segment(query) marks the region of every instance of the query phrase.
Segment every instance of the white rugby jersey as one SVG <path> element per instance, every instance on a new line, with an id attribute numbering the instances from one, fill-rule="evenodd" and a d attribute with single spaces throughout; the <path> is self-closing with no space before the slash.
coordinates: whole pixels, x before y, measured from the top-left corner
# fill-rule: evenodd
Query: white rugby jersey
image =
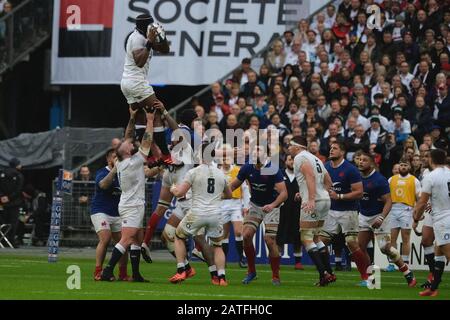
<path id="1" fill-rule="evenodd" d="M 138 152 L 131 157 L 117 163 L 117 173 L 120 186 L 122 191 L 120 200 L 119 207 L 128 207 L 144 205 L 145 203 L 145 182 L 144 163 L 147 161 L 141 153 L 142 152 Z"/>
<path id="2" fill-rule="evenodd" d="M 197 215 L 203 215 L 220 214 L 222 199 L 222 195 L 226 185 L 227 185 L 227 179 L 222 171 L 212 165 L 202 164 L 188 171 L 184 180 L 191 185 L 192 197 L 192 212 Z"/>
<path id="3" fill-rule="evenodd" d="M 153 50 L 150 51 L 149 57 L 144 67 L 140 68 L 136 65 L 133 55 L 133 51 L 140 49 L 145 48 L 147 40 L 139 31 L 135 30 L 129 37 L 127 41 L 126 48 L 126 52 L 124 68 L 122 79 L 126 79 L 139 80 L 146 81 L 148 77 L 150 60 L 151 60 L 153 54 Z"/>
<path id="4" fill-rule="evenodd" d="M 316 201 L 321 200 L 325 200 L 330 199 L 329 194 L 325 188 L 324 183 L 324 179 L 327 171 L 321 160 L 309 152 L 307 151 L 301 151 L 294 159 L 294 172 L 299 186 L 299 190 L 301 197 L 304 201 L 308 201 L 308 191 L 305 177 L 300 169 L 303 163 L 309 163 L 311 166 L 315 177 L 316 187 Z"/>
<path id="5" fill-rule="evenodd" d="M 443 218 L 450 216 L 450 169 L 447 167 L 440 167 L 435 169 L 424 178 L 422 182 L 422 192 L 426 193 L 430 195 L 432 210 L 431 214 L 434 222 L 438 221 Z"/>

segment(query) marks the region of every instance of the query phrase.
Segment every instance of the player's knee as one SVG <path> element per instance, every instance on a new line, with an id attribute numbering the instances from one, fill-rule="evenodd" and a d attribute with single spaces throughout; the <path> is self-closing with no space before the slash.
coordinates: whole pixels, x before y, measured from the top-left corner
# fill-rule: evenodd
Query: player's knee
<path id="1" fill-rule="evenodd" d="M 274 235 L 270 235 L 266 234 L 264 237 L 265 242 L 268 247 L 275 246 L 276 244 L 276 239 Z"/>
<path id="2" fill-rule="evenodd" d="M 176 228 L 176 230 L 175 234 L 178 239 L 185 240 L 187 236 L 186 235 L 183 229 L 180 226 Z"/>
<path id="3" fill-rule="evenodd" d="M 314 229 L 303 229 L 301 232 L 301 239 L 302 243 L 309 242 L 313 242 L 314 240 Z"/>
<path id="4" fill-rule="evenodd" d="M 358 242 L 358 238 L 356 234 L 352 233 L 347 233 L 345 236 L 345 238 L 346 246 L 352 251 L 356 250 L 359 247 Z"/>
<path id="5" fill-rule="evenodd" d="M 210 242 L 211 244 L 214 248 L 218 248 L 222 246 L 222 238 L 210 238 Z"/>
<path id="6" fill-rule="evenodd" d="M 319 233 L 319 237 L 320 241 L 321 241 L 327 244 L 331 242 L 333 237 L 334 236 L 330 233 L 324 230 L 321 230 Z"/>

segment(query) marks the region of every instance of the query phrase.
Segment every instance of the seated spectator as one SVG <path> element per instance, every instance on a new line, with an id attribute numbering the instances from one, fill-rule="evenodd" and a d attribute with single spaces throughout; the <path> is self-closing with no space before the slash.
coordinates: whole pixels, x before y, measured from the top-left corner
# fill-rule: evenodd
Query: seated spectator
<path id="1" fill-rule="evenodd" d="M 257 95 L 254 102 L 253 107 L 253 112 L 261 119 L 263 118 L 265 114 L 268 110 L 268 105 L 265 100 L 265 96 L 263 95 Z"/>
<path id="2" fill-rule="evenodd" d="M 257 82 L 259 82 L 263 83 L 267 91 L 271 84 L 271 82 L 270 70 L 267 65 L 263 64 L 262 64 L 260 68 L 260 69 Z"/>
<path id="3" fill-rule="evenodd" d="M 345 141 L 347 146 L 347 153 L 346 158 L 348 161 L 352 161 L 354 153 L 359 150 L 363 150 L 365 152 L 369 152 L 370 142 L 368 137 L 365 133 L 365 129 L 362 125 L 358 125 L 355 129 L 355 134 L 353 135 Z"/>
<path id="4" fill-rule="evenodd" d="M 216 82 L 211 85 L 211 90 L 202 101 L 200 104 L 208 108 L 216 103 L 216 97 L 220 95 L 222 95 L 223 96 L 221 83 L 217 82 Z M 198 100 L 192 107 L 194 107 L 199 104 Z M 209 110 L 210 109 L 208 109 L 204 111 L 206 111 L 208 114 Z"/>
<path id="5" fill-rule="evenodd" d="M 435 119 L 435 123 L 440 126 L 444 128 L 450 127 L 450 96 L 448 93 L 448 88 L 446 84 L 441 84 L 439 87 L 439 95 L 434 106 L 433 113 L 433 118 Z"/>
<path id="6" fill-rule="evenodd" d="M 389 121 L 388 126 L 388 132 L 396 134 L 395 135 L 397 143 L 402 143 L 411 133 L 411 127 L 410 122 L 403 117 L 403 112 L 401 108 L 395 108 L 393 112 L 393 120 Z"/>
<path id="7" fill-rule="evenodd" d="M 428 106 L 427 107 L 425 103 L 425 99 L 421 96 L 417 96 L 415 100 L 415 106 L 413 110 L 413 116 L 410 120 L 412 128 L 411 129 L 413 135 L 419 142 L 426 133 L 430 132 L 432 124 L 432 115 L 431 111 Z"/>
<path id="8" fill-rule="evenodd" d="M 219 124 L 220 121 L 219 121 L 217 113 L 213 111 L 210 111 L 207 117 L 207 122 L 205 127 L 207 131 L 208 130 L 212 128 L 218 128 L 220 127 Z"/>
<path id="9" fill-rule="evenodd" d="M 324 156 L 325 155 L 320 154 L 319 149 L 319 144 L 315 141 L 310 141 L 312 142 L 308 143 L 308 151 L 317 157 L 324 163 L 326 162 L 328 157 Z"/>
<path id="10" fill-rule="evenodd" d="M 229 114 L 230 112 L 230 107 L 224 103 L 224 96 L 221 94 L 220 94 L 216 96 L 215 100 L 215 104 L 213 104 L 210 108 L 210 112 L 215 112 L 217 117 L 219 123 L 223 118 L 223 117 Z"/>
<path id="11" fill-rule="evenodd" d="M 250 71 L 248 75 L 248 82 L 241 87 L 241 94 L 246 98 L 253 96 L 254 90 L 257 85 L 264 93 L 267 91 L 263 82 L 259 82 L 257 76 L 256 72 L 252 71 Z"/>
<path id="12" fill-rule="evenodd" d="M 239 94 L 240 92 L 240 87 L 239 83 L 235 82 L 234 81 L 231 85 L 231 87 L 228 97 L 227 95 L 226 103 L 228 106 L 232 106 L 236 104 L 237 104 L 238 100 L 240 96 Z"/>
<path id="13" fill-rule="evenodd" d="M 238 83 L 240 87 L 246 84 L 248 80 L 248 76 L 249 72 L 254 71 L 251 67 L 251 59 L 247 58 L 244 58 L 241 63 L 241 65 L 233 74 L 233 79 L 232 77 L 233 82 Z"/>
<path id="14" fill-rule="evenodd" d="M 370 144 L 373 144 L 377 146 L 375 147 L 381 147 L 385 140 L 387 135 L 387 131 L 381 126 L 381 122 L 379 116 L 372 116 L 370 119 L 371 126 L 367 131 L 367 135 L 369 139 Z"/>

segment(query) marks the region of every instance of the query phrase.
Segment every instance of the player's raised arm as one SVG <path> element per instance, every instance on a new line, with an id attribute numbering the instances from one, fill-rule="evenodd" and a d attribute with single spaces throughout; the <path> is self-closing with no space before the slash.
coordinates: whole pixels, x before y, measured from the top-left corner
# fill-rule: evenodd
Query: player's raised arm
<path id="1" fill-rule="evenodd" d="M 125 139 L 131 139 L 131 141 L 134 137 L 135 132 L 135 128 L 136 116 L 138 109 L 134 110 L 130 106 L 129 108 L 130 118 L 125 131 Z"/>
<path id="2" fill-rule="evenodd" d="M 160 100 L 156 100 L 154 104 L 154 107 L 158 110 L 159 110 L 162 115 L 167 122 L 169 126 L 172 130 L 177 130 L 179 127 L 176 121 L 171 117 L 169 113 L 166 109 L 164 105 Z"/>
<path id="3" fill-rule="evenodd" d="M 147 157 L 149 153 L 151 145 L 153 141 L 153 128 L 154 112 L 150 112 L 144 111 L 146 112 L 147 122 L 146 130 L 143 136 L 139 150 L 145 157 Z"/>
<path id="4" fill-rule="evenodd" d="M 103 190 L 106 190 L 110 188 L 110 187 L 113 183 L 114 178 L 117 172 L 117 168 L 115 165 L 110 172 L 98 183 L 99 188 Z"/>

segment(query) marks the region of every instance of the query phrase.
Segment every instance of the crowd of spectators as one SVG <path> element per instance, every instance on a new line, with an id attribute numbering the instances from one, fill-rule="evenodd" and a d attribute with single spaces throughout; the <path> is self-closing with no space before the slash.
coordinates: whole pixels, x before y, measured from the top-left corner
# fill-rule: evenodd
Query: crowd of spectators
<path id="1" fill-rule="evenodd" d="M 222 83 L 214 83 L 206 97 L 192 99 L 192 106 L 206 129 L 215 128 L 222 130 L 276 127 L 280 134 L 280 143 L 286 145 L 293 136 L 302 135 L 307 137 L 311 151 L 325 161 L 328 156 L 330 143 L 337 140 L 345 143 L 348 149 L 347 159 L 351 161 L 354 153 L 359 149 L 373 154 L 384 176 L 391 176 L 395 165 L 403 155 L 408 155 L 413 163 L 421 151 L 438 148 L 448 149 L 450 129 L 450 97 L 449 93 L 450 77 L 450 6 L 447 1 L 429 0 L 406 1 L 344 0 L 329 5 L 311 21 L 301 19 L 295 31 L 286 31 L 281 40 L 274 41 L 259 70 L 253 70 L 251 59 L 244 59 L 240 68 L 236 70 L 231 78 Z M 377 3 L 381 9 L 381 25 L 371 30 L 367 25 L 368 16 L 366 7 Z M 281 159 L 285 158 L 285 148 L 281 148 Z M 420 172 L 417 162 L 413 170 Z"/>

